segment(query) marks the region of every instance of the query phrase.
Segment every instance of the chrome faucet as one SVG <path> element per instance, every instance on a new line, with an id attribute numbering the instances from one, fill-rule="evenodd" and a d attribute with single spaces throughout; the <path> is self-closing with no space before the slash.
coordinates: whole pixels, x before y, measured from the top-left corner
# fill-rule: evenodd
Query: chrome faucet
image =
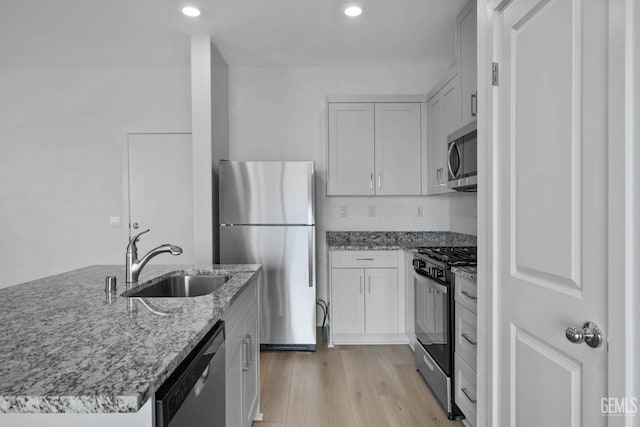
<path id="1" fill-rule="evenodd" d="M 140 272 L 147 262 L 157 255 L 164 253 L 171 253 L 173 256 L 182 254 L 182 249 L 178 246 L 170 244 L 163 244 L 151 250 L 140 259 L 137 259 L 137 242 L 141 235 L 151 231 L 148 229 L 131 238 L 127 247 L 126 254 L 126 284 L 137 283 Z"/>

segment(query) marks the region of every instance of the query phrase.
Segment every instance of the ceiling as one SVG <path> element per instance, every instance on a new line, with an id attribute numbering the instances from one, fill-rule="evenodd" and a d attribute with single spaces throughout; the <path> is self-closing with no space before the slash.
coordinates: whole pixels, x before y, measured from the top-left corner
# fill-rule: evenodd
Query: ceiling
<path id="1" fill-rule="evenodd" d="M 193 34 L 210 34 L 230 66 L 269 67 L 411 66 L 450 62 L 453 58 L 455 16 L 467 0 L 360 0 L 365 13 L 359 18 L 348 18 L 341 13 L 345 5 L 353 2 L 348 0 L 33 0 L 0 0 L 0 66 L 22 67 L 113 66 L 187 66 L 189 62 L 189 36 Z M 203 13 L 199 18 L 187 18 L 179 12 L 185 4 L 197 5 Z"/>

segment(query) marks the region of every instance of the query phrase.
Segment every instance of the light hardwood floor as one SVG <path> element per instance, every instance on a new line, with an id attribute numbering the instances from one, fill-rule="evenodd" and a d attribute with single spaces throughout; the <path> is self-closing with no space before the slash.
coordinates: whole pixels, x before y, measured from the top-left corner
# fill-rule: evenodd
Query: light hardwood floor
<path id="1" fill-rule="evenodd" d="M 318 336 L 318 351 L 314 353 L 296 352 L 261 352 L 261 410 L 264 415 L 264 422 L 253 422 L 254 427 L 392 427 L 399 426 L 418 427 L 463 426 L 458 422 L 449 421 L 415 368 L 413 354 L 408 346 L 338 346 L 332 349 L 327 348 L 325 339 L 319 329 Z"/>

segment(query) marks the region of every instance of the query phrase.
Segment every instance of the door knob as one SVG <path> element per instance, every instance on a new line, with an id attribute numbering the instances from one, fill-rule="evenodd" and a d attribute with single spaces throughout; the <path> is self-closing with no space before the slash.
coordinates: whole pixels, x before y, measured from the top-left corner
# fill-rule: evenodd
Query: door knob
<path id="1" fill-rule="evenodd" d="M 599 347 L 602 343 L 603 338 L 602 333 L 598 326 L 593 322 L 586 322 L 582 328 L 575 326 L 571 326 L 567 328 L 565 334 L 568 340 L 573 343 L 580 343 L 584 341 L 586 344 L 593 348 Z"/>

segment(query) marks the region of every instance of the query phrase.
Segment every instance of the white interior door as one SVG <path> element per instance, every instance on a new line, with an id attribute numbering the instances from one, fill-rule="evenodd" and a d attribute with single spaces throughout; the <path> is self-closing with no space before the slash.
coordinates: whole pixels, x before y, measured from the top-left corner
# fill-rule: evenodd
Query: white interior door
<path id="1" fill-rule="evenodd" d="M 143 235 L 138 244 L 140 257 L 152 248 L 164 243 L 179 245 L 184 252 L 179 256 L 162 255 L 166 258 L 155 261 L 164 264 L 192 264 L 194 259 L 193 248 L 193 179 L 191 134 L 129 134 L 128 139 L 129 177 L 129 224 L 139 223 L 139 229 L 130 229 L 131 236 L 148 228 L 152 231 Z"/>
<path id="2" fill-rule="evenodd" d="M 498 125 L 495 139 L 496 164 L 496 240 L 493 256 L 496 261 L 495 283 L 497 298 L 497 413 L 500 426 L 536 427 L 543 426 L 605 426 L 608 419 L 601 414 L 601 399 L 607 396 L 607 268 L 608 258 L 607 83 L 608 3 L 600 0 L 512 0 L 497 19 L 500 80 L 497 96 Z M 605 341 L 599 348 L 592 348 L 584 342 L 575 345 L 565 337 L 565 329 L 571 325 L 582 326 L 585 321 L 594 321 L 603 332 Z"/>

